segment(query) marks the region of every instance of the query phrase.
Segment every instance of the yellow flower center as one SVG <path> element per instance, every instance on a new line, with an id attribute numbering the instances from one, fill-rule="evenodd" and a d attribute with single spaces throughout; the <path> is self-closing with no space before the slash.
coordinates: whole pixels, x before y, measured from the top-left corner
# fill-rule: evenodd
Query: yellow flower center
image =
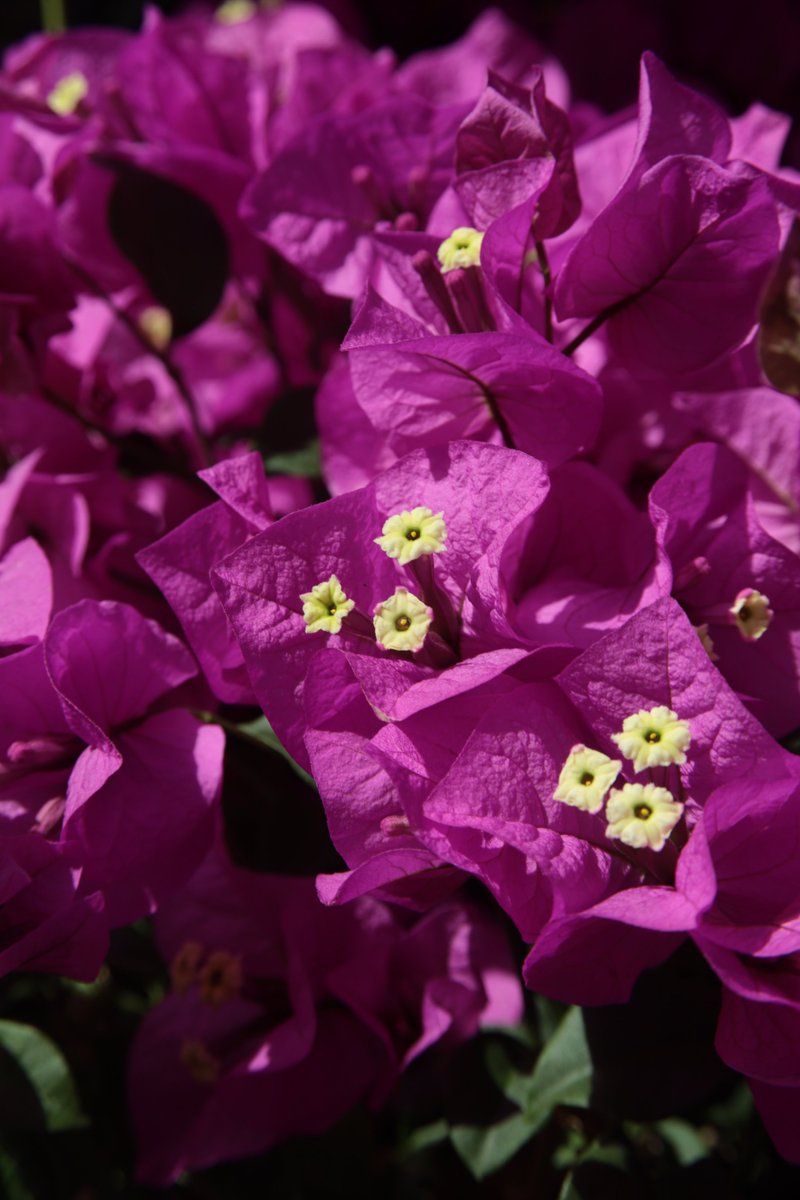
<path id="1" fill-rule="evenodd" d="M 333 634 L 340 631 L 343 619 L 354 609 L 354 601 L 348 598 L 344 592 L 336 575 L 331 575 L 329 579 L 314 586 L 310 592 L 301 594 L 300 598 L 303 603 L 303 616 L 307 633 L 315 633 L 321 631 Z"/>
<path id="2" fill-rule="evenodd" d="M 432 610 L 420 599 L 403 587 L 399 587 L 391 597 L 376 606 L 374 613 L 374 627 L 377 640 L 385 648 L 391 650 L 416 652 L 422 647 L 433 618 Z"/>
<path id="3" fill-rule="evenodd" d="M 680 765 L 686 762 L 686 753 L 691 741 L 690 724 L 664 705 L 632 714 L 625 719 L 621 733 L 612 735 L 612 740 L 617 744 L 624 756 L 633 761 L 636 772 L 657 766 L 666 766 L 674 763 Z"/>
<path id="4" fill-rule="evenodd" d="M 450 236 L 441 243 L 437 251 L 437 255 L 443 274 L 455 269 L 480 265 L 480 253 L 484 234 L 470 227 L 458 227 Z"/>
<path id="5" fill-rule="evenodd" d="M 598 812 L 602 806 L 605 795 L 616 779 L 621 767 L 620 760 L 612 760 L 600 752 L 579 744 L 573 747 L 563 766 L 553 799 L 592 813 Z"/>
<path id="6" fill-rule="evenodd" d="M 651 784 L 642 785 L 627 783 L 619 790 L 611 790 L 606 807 L 607 826 L 606 836 L 617 839 L 636 849 L 662 850 L 670 834 L 677 824 L 683 812 L 683 805 L 675 801 L 668 789 Z"/>
<path id="7" fill-rule="evenodd" d="M 411 510 L 405 510 L 389 517 L 384 523 L 381 536 L 375 539 L 376 544 L 390 557 L 396 559 L 400 565 L 405 565 L 424 555 L 440 552 L 444 550 L 447 531 L 442 511 L 434 515 L 431 509 L 424 506 L 418 506 Z"/>

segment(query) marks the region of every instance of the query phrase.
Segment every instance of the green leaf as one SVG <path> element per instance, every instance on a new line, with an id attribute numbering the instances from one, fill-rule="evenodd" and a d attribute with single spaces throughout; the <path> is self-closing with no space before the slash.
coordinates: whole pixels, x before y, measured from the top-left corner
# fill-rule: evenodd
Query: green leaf
<path id="1" fill-rule="evenodd" d="M 516 1113 L 492 1126 L 484 1127 L 462 1125 L 451 1127 L 450 1134 L 452 1143 L 462 1160 L 477 1180 L 481 1180 L 498 1169 L 511 1159 L 524 1144 L 529 1141 L 536 1131 L 524 1113 Z"/>
<path id="2" fill-rule="evenodd" d="M 565 1005 L 537 994 L 533 996 L 540 1039 L 542 1043 L 546 1043 L 555 1031 L 567 1010 Z"/>
<path id="3" fill-rule="evenodd" d="M 453 1145 L 476 1179 L 482 1179 L 503 1165 L 546 1124 L 554 1108 L 559 1104 L 586 1107 L 591 1089 L 592 1067 L 580 1008 L 573 1008 L 568 1011 L 543 1049 L 530 1075 L 523 1074 L 512 1064 L 500 1042 L 491 1042 L 486 1049 L 486 1066 L 492 1078 L 504 1095 L 522 1110 L 492 1126 L 482 1127 L 464 1125 L 452 1127 L 450 1134 Z"/>
<path id="4" fill-rule="evenodd" d="M 527 1083 L 526 1113 L 540 1127 L 557 1105 L 562 1104 L 578 1107 L 587 1107 L 590 1095 L 592 1080 L 592 1064 L 584 1029 L 583 1017 L 580 1008 L 574 1007 L 569 1010 L 544 1048 Z"/>
<path id="5" fill-rule="evenodd" d="M 14 1061 L 27 1078 L 37 1098 L 48 1131 L 53 1132 L 83 1128 L 89 1123 L 80 1103 L 68 1065 L 57 1046 L 37 1029 L 31 1026 L 6 1020 L 0 1020 L 0 1046 Z"/>
<path id="6" fill-rule="evenodd" d="M 736 1086 L 730 1095 L 708 1108 L 707 1113 L 708 1119 L 713 1126 L 719 1126 L 725 1129 L 730 1129 L 744 1126 L 752 1117 L 754 1110 L 754 1100 L 749 1087 L 745 1081 L 741 1080 Z"/>
<path id="7" fill-rule="evenodd" d="M 587 1143 L 586 1136 L 582 1130 L 569 1129 L 564 1143 L 556 1149 L 553 1155 L 553 1166 L 559 1170 L 576 1168 L 584 1163 L 591 1162 L 604 1164 L 624 1170 L 628 1164 L 629 1155 L 626 1147 L 618 1143 L 595 1140 Z"/>
<path id="8" fill-rule="evenodd" d="M 413 1130 L 398 1146 L 398 1157 L 402 1160 L 420 1152 L 447 1139 L 450 1131 L 447 1122 L 444 1118 Z"/>
<path id="9" fill-rule="evenodd" d="M 516 1104 L 518 1108 L 524 1108 L 528 1098 L 529 1080 L 528 1075 L 522 1073 L 513 1065 L 501 1043 L 497 1041 L 492 1041 L 486 1046 L 485 1055 L 485 1060 L 488 1072 L 495 1083 L 504 1096 Z"/>
<path id="10" fill-rule="evenodd" d="M 281 474 L 294 476 L 315 477 L 321 477 L 321 465 L 319 440 L 315 439 L 300 449 L 291 451 L 278 453 L 265 457 L 264 462 L 265 469 L 268 474 Z"/>
<path id="11" fill-rule="evenodd" d="M 0 1145 L 0 1186 L 4 1200 L 36 1200 L 34 1193 L 27 1185 L 21 1173 L 21 1167 L 5 1146 Z"/>
<path id="12" fill-rule="evenodd" d="M 553 1167 L 559 1171 L 573 1168 L 580 1162 L 581 1158 L 587 1147 L 587 1140 L 585 1132 L 581 1129 L 575 1128 L 567 1128 L 563 1142 L 553 1151 L 552 1162 Z"/>
<path id="13" fill-rule="evenodd" d="M 593 1162 L 615 1167 L 620 1170 L 626 1170 L 629 1162 L 629 1153 L 627 1148 L 619 1143 L 606 1143 L 595 1141 L 589 1145 L 581 1156 L 580 1163 Z"/>
<path id="14" fill-rule="evenodd" d="M 40 5 L 42 25 L 45 32 L 53 34 L 62 33 L 66 28 L 66 22 L 64 0 L 40 0 Z"/>
<path id="15" fill-rule="evenodd" d="M 558 1200 L 581 1200 L 580 1195 L 575 1187 L 573 1173 L 569 1172 L 565 1178 L 558 1195 Z"/>
<path id="16" fill-rule="evenodd" d="M 678 1118 L 667 1118 L 654 1123 L 654 1129 L 670 1147 L 681 1166 L 689 1166 L 709 1156 L 710 1152 L 709 1147 L 694 1127 L 687 1122 Z"/>

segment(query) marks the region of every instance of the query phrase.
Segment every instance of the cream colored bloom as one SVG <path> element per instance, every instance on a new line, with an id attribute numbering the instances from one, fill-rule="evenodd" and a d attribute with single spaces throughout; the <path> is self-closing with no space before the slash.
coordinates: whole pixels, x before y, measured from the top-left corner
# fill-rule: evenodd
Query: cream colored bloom
<path id="1" fill-rule="evenodd" d="M 746 588 L 739 591 L 729 612 L 740 634 L 745 640 L 754 641 L 759 639 L 766 631 L 775 613 L 770 609 L 768 597 L 753 588 Z"/>
<path id="2" fill-rule="evenodd" d="M 683 809 L 667 789 L 651 784 L 628 784 L 621 789 L 611 791 L 606 808 L 607 826 L 605 834 L 637 849 L 648 847 L 656 851 L 662 850 L 669 835 L 680 819 Z"/>
<path id="3" fill-rule="evenodd" d="M 595 814 L 601 809 L 606 794 L 616 780 L 622 766 L 620 760 L 612 760 L 597 750 L 592 750 L 581 744 L 574 745 L 562 768 L 553 799 Z"/>
<path id="4" fill-rule="evenodd" d="M 87 96 L 89 89 L 88 81 L 85 75 L 80 72 L 73 72 L 62 78 L 47 95 L 46 102 L 51 111 L 60 116 L 68 116 L 74 114 L 82 100 Z"/>
<path id="5" fill-rule="evenodd" d="M 405 510 L 388 518 L 382 528 L 382 535 L 374 540 L 389 557 L 395 559 L 403 566 L 421 556 L 440 552 L 446 549 L 444 544 L 447 537 L 447 531 L 442 512 L 435 514 L 428 507 L 418 506 L 410 510 Z"/>
<path id="6" fill-rule="evenodd" d="M 666 766 L 672 763 L 681 764 L 686 762 L 686 751 L 690 745 L 691 737 L 689 722 L 678 718 L 677 714 L 665 706 L 659 706 L 649 710 L 642 710 L 624 719 L 622 733 L 613 735 L 613 739 L 625 757 L 633 761 L 634 768 L 638 772 L 650 767 Z"/>
<path id="7" fill-rule="evenodd" d="M 257 7 L 253 0 L 227 0 L 217 9 L 214 15 L 217 22 L 225 24 L 238 24 L 250 19 L 256 14 Z"/>
<path id="8" fill-rule="evenodd" d="M 481 246 L 485 235 L 470 227 L 459 227 L 446 239 L 438 246 L 437 255 L 443 273 L 459 268 L 465 268 L 479 265 Z"/>
<path id="9" fill-rule="evenodd" d="M 303 602 L 303 617 L 306 624 L 306 633 L 312 633 L 323 631 L 333 634 L 340 631 L 344 617 L 354 608 L 354 602 L 348 598 L 342 589 L 337 577 L 334 573 L 328 581 L 317 584 L 309 592 L 301 594 L 300 598 Z"/>
<path id="10" fill-rule="evenodd" d="M 390 598 L 377 605 L 374 611 L 374 625 L 377 641 L 389 650 L 417 652 L 422 646 L 433 618 L 432 610 L 404 587 L 398 587 Z"/>
<path id="11" fill-rule="evenodd" d="M 163 351 L 167 349 L 172 339 L 173 331 L 173 322 L 170 312 L 161 305 L 153 305 L 145 308 L 138 317 L 138 326 L 142 333 L 157 351 Z"/>

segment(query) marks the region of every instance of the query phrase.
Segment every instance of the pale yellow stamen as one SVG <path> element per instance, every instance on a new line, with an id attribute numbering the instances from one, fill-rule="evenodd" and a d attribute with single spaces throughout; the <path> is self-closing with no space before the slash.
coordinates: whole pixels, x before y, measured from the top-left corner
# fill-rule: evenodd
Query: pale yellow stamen
<path id="1" fill-rule="evenodd" d="M 458 268 L 466 268 L 479 265 L 481 248 L 484 235 L 473 228 L 467 227 L 459 227 L 446 239 L 438 246 L 437 255 L 443 274 Z"/>
<path id="2" fill-rule="evenodd" d="M 739 632 L 744 639 L 750 641 L 758 640 L 767 630 L 774 614 L 770 608 L 768 597 L 753 588 L 745 588 L 738 593 L 729 612 Z"/>
<path id="3" fill-rule="evenodd" d="M 184 994 L 197 978 L 199 965 L 203 955 L 203 947 L 199 942 L 191 940 L 184 943 L 174 957 L 170 965 L 169 972 L 173 990 L 179 994 Z"/>
<path id="4" fill-rule="evenodd" d="M 679 718 L 675 712 L 665 706 L 659 706 L 649 710 L 642 710 L 624 719 L 622 732 L 611 737 L 625 757 L 633 761 L 636 772 L 656 766 L 666 766 L 673 763 L 680 765 L 686 762 L 685 751 L 689 748 L 691 737 L 689 723 Z"/>
<path id="5" fill-rule="evenodd" d="M 446 549 L 445 544 L 447 531 L 442 512 L 434 514 L 430 508 L 423 506 L 418 506 L 410 510 L 405 510 L 388 518 L 382 528 L 382 535 L 374 539 L 377 545 L 390 557 L 396 559 L 400 565 L 404 565 L 422 556 L 440 552 Z"/>
<path id="6" fill-rule="evenodd" d="M 651 784 L 625 784 L 622 789 L 611 791 L 606 808 L 607 825 L 606 832 L 607 837 L 618 839 L 634 848 L 649 848 L 656 851 L 662 850 L 668 837 L 680 819 L 683 809 L 667 789 Z"/>
<path id="7" fill-rule="evenodd" d="M 215 12 L 216 21 L 223 24 L 237 24 L 251 19 L 257 11 L 257 5 L 250 0 L 227 0 Z"/>
<path id="8" fill-rule="evenodd" d="M 88 95 L 89 85 L 86 76 L 80 72 L 73 72 L 62 78 L 47 95 L 46 102 L 51 111 L 60 116 L 68 116 L 74 114 L 82 101 Z"/>
<path id="9" fill-rule="evenodd" d="M 616 780 L 622 766 L 620 760 L 612 760 L 600 752 L 579 744 L 573 747 L 563 766 L 553 799 L 592 813 L 598 812 L 608 791 Z"/>
<path id="10" fill-rule="evenodd" d="M 242 969 L 240 957 L 223 950 L 217 950 L 209 956 L 199 975 L 200 993 L 203 1001 L 216 1008 L 239 995 L 242 983 Z"/>
<path id="11" fill-rule="evenodd" d="M 335 573 L 329 579 L 314 586 L 311 591 L 300 595 L 303 605 L 303 617 L 306 624 L 306 633 L 322 631 L 334 634 L 340 631 L 343 620 L 354 607 L 354 601 L 349 599 L 344 592 Z"/>
<path id="12" fill-rule="evenodd" d="M 377 640 L 385 648 L 391 650 L 417 652 L 422 646 L 433 618 L 432 610 L 403 586 L 397 589 L 392 597 L 381 603 L 374 609 L 374 626 Z"/>
<path id="13" fill-rule="evenodd" d="M 172 339 L 173 331 L 173 324 L 170 312 L 162 306 L 155 305 L 145 308 L 140 314 L 138 320 L 139 329 L 156 350 L 163 351 L 167 349 Z"/>

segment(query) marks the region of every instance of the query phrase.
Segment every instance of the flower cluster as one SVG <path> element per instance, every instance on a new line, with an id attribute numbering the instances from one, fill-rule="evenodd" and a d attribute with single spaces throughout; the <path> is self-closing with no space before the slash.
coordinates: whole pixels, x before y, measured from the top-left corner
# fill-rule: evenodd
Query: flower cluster
<path id="1" fill-rule="evenodd" d="M 545 995 L 580 1005 L 625 1002 L 639 974 L 691 938 L 723 983 L 718 1053 L 747 1079 L 781 1153 L 799 1160 L 790 1129 L 798 1113 L 800 765 L 779 743 L 800 726 L 800 412 L 765 376 L 760 304 L 800 210 L 800 182 L 778 163 L 788 120 L 758 105 L 733 120 L 645 53 L 637 109 L 608 118 L 572 101 L 564 71 L 495 11 L 484 14 L 458 44 L 405 61 L 360 47 L 320 8 L 229 0 L 214 12 L 149 18 L 138 35 L 99 30 L 33 39 L 7 54 L 0 81 L 0 449 L 9 466 L 0 487 L 0 831 L 4 865 L 0 963 L 92 979 L 104 957 L 109 930 L 151 913 L 173 989 L 141 1024 L 129 1078 L 143 1180 L 155 1182 L 331 1124 L 362 1096 L 379 1104 L 412 1058 L 520 1016 L 522 992 L 498 908 L 529 947 L 523 982 Z M 241 731 L 260 709 L 295 764 L 314 777 L 335 852 L 314 882 L 276 864 L 259 872 L 233 861 L 223 789 Z M 291 452 L 316 430 L 320 473 Z"/>

